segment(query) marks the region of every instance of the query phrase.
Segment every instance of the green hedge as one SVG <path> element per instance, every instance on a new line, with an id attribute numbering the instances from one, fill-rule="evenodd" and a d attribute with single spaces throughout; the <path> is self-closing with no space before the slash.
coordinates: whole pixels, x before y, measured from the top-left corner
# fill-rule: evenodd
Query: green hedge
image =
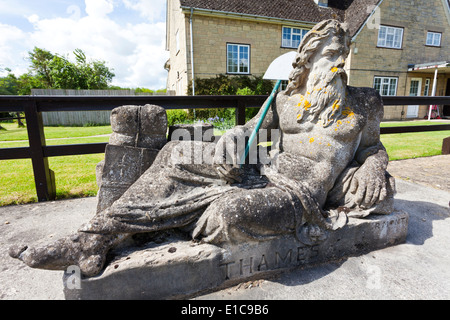
<path id="1" fill-rule="evenodd" d="M 273 82 L 269 80 L 265 80 L 261 77 L 240 75 L 239 76 L 223 75 L 218 75 L 214 78 L 207 78 L 205 79 L 195 78 L 195 95 L 269 95 L 273 88 Z M 169 126 L 172 123 L 182 123 L 181 120 L 190 121 L 200 121 L 212 123 L 218 128 L 222 123 L 222 127 L 231 127 L 235 125 L 235 109 L 228 109 L 219 108 L 215 109 L 202 109 L 188 110 L 187 114 L 183 115 L 178 112 L 174 115 L 170 115 Z M 246 119 L 247 121 L 255 116 L 259 110 L 258 108 L 246 108 Z M 192 81 L 188 87 L 187 95 L 192 95 Z"/>

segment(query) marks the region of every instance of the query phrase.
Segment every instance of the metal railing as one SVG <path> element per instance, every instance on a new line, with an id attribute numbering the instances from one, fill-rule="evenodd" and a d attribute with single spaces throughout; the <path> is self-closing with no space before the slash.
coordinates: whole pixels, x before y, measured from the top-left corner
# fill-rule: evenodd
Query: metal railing
<path id="1" fill-rule="evenodd" d="M 52 172 L 49 167 L 48 157 L 104 153 L 107 143 L 72 144 L 53 146 L 47 146 L 44 131 L 44 127 L 42 119 L 42 112 L 63 111 L 88 111 L 111 110 L 122 105 L 136 105 L 155 104 L 167 109 L 236 108 L 236 124 L 241 125 L 245 124 L 245 108 L 261 107 L 268 96 L 0 96 L 0 112 L 24 112 L 27 126 L 29 147 L 15 148 L 0 148 L 0 160 L 25 159 L 31 159 L 32 163 L 38 201 L 47 201 L 55 198 L 55 180 Z M 384 106 L 409 105 L 450 105 L 450 97 L 383 97 Z M 389 127 L 380 128 L 381 134 L 450 130 L 450 124 L 443 125 Z"/>

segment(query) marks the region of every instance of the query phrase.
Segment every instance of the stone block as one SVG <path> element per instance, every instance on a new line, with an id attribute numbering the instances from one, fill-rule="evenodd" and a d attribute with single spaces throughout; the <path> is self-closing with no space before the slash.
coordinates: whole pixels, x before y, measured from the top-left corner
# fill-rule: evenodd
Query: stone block
<path id="1" fill-rule="evenodd" d="M 154 105 L 146 105 L 144 106 L 122 106 L 114 109 L 111 113 L 111 124 L 113 132 L 110 138 L 109 144 L 115 145 L 157 149 L 161 149 L 167 141 L 166 139 L 167 127 L 167 116 L 164 108 Z"/>
<path id="2" fill-rule="evenodd" d="M 292 235 L 268 241 L 229 245 L 223 248 L 208 244 L 201 244 L 181 239 L 168 241 L 161 244 L 149 242 L 147 246 L 117 250 L 114 258 L 99 276 L 78 280 L 79 288 L 73 288 L 73 274 L 64 274 L 63 278 L 65 298 L 69 300 L 80 299 L 86 300 L 95 299 L 182 299 L 228 287 L 252 279 L 264 278 L 273 274 L 300 267 L 312 266 L 351 256 L 360 255 L 375 250 L 402 243 L 406 240 L 409 216 L 404 212 L 395 212 L 390 215 L 372 216 L 365 219 L 351 219 L 344 228 L 329 233 L 328 238 L 322 242 L 311 246 L 303 245 Z"/>
<path id="3" fill-rule="evenodd" d="M 99 186 L 97 211 L 99 212 L 107 208 L 123 194 L 151 165 L 158 154 L 159 150 L 155 149 L 139 148 L 135 147 L 119 146 L 108 144 L 105 151 L 105 160 L 97 165 L 97 182 Z M 101 179 L 98 178 L 100 175 Z"/>
<path id="4" fill-rule="evenodd" d="M 105 151 L 105 159 L 97 165 L 96 170 L 97 184 L 99 188 L 98 195 L 98 202 L 97 211 L 99 212 L 107 208 L 115 201 L 151 166 L 159 151 L 167 142 L 166 134 L 167 130 L 167 117 L 165 109 L 159 106 L 153 105 L 146 105 L 144 106 L 122 106 L 114 109 L 111 113 L 111 125 L 113 132 Z"/>

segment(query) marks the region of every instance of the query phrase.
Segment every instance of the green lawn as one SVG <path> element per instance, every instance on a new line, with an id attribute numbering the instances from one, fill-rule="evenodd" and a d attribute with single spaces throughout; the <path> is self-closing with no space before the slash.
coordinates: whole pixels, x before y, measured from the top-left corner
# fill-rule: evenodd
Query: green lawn
<path id="1" fill-rule="evenodd" d="M 104 159 L 104 154 L 57 157 L 49 158 L 49 166 L 55 173 L 57 199 L 92 196 L 96 196 L 97 190 L 95 168 L 97 164 Z M 12 160 L 0 161 L 0 206 L 14 204 L 21 204 L 37 201 L 34 183 L 31 160 L 27 159 L 22 160 Z M 51 145 L 76 144 L 108 142 L 109 136 L 103 136 L 112 132 L 110 126 L 103 126 L 99 127 L 45 127 L 44 132 L 47 139 L 46 144 Z M 26 128 L 17 128 L 17 124 L 7 123 L 1 123 L 2 127 L 8 129 L 0 131 L 0 148 L 26 147 L 28 144 Z M 100 135 L 100 137 L 91 137 Z"/>
<path id="2" fill-rule="evenodd" d="M 390 160 L 397 160 L 414 158 L 438 155 L 441 154 L 443 138 L 450 137 L 450 131 L 445 131 L 425 132 L 394 134 L 386 134 L 381 136 L 381 140 L 388 152 Z M 417 121 L 385 122 L 381 123 L 381 127 L 412 126 L 432 125 L 445 124 L 450 124 L 450 121 L 426 121 L 421 120 Z"/>
<path id="3" fill-rule="evenodd" d="M 88 137 L 98 135 L 103 135 L 112 133 L 111 126 L 92 126 L 90 127 L 45 127 L 44 131 L 46 139 L 56 139 L 72 137 Z M 1 126 L 7 130 L 0 130 L 0 142 L 13 141 L 28 140 L 28 134 L 26 128 L 18 128 L 16 123 L 2 123 Z M 52 143 L 47 142 L 48 146 Z"/>
<path id="4" fill-rule="evenodd" d="M 410 126 L 418 126 L 431 125 L 450 124 L 450 121 L 428 121 L 419 120 L 415 121 L 396 121 L 382 122 L 380 126 L 383 127 L 391 127 Z"/>
<path id="5" fill-rule="evenodd" d="M 95 169 L 97 163 L 104 159 L 104 154 L 95 154 L 75 156 L 49 158 L 49 166 L 55 172 L 57 195 L 57 199 L 91 196 L 95 196 L 97 192 Z M 28 203 L 36 201 L 35 188 L 31 160 L 14 160 L 0 161 L 0 206 L 4 205 Z M 450 131 L 411 133 L 382 135 L 381 139 L 387 150 L 391 160 L 437 155 L 441 154 L 442 140 L 450 135 Z M 47 145 L 75 144 L 88 143 L 108 142 L 109 136 L 92 137 L 111 133 L 111 126 L 103 126 L 101 127 L 45 127 L 45 133 L 47 140 Z M 8 130 L 0 130 L 0 148 L 24 147 L 28 145 L 26 128 L 17 128 L 17 124 L 7 123 L 1 123 L 2 127 Z M 418 125 L 439 124 L 442 122 L 431 122 L 421 121 L 405 122 L 383 122 L 382 126 Z"/>

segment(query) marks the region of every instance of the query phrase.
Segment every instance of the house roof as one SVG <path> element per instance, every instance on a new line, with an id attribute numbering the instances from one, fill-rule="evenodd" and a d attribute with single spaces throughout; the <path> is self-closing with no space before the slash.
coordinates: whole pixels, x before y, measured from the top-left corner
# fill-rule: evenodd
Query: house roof
<path id="1" fill-rule="evenodd" d="M 182 7 L 200 9 L 221 12 L 241 14 L 264 17 L 315 23 L 328 19 L 334 19 L 347 23 L 350 32 L 352 36 L 358 31 L 360 27 L 365 21 L 371 12 L 367 10 L 368 7 L 376 5 L 380 0 L 328 0 L 328 7 L 323 7 L 318 5 L 312 0 L 214 0 L 180 0 Z"/>

